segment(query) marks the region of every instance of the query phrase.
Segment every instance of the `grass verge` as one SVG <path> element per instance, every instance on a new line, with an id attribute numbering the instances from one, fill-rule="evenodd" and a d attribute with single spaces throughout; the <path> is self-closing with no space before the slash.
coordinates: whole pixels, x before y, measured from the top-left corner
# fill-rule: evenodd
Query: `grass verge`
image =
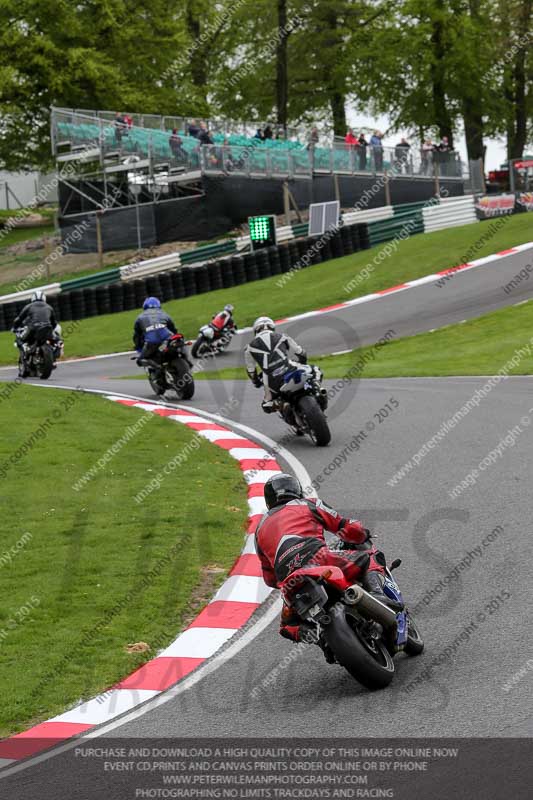
<path id="1" fill-rule="evenodd" d="M 345 285 L 371 263 L 383 245 L 293 273 L 288 283 L 281 288 L 277 285 L 281 276 L 171 302 L 165 304 L 165 308 L 174 318 L 178 326 L 187 337 L 195 338 L 200 325 L 205 323 L 213 313 L 229 301 L 236 306 L 236 318 L 240 326 L 250 325 L 257 316 L 266 314 L 278 319 L 360 296 L 460 264 L 470 249 L 475 248 L 474 254 L 469 254 L 470 260 L 533 240 L 532 217 L 526 214 L 507 217 L 501 228 L 487 241 L 477 249 L 476 244 L 487 231 L 491 221 L 415 236 L 400 242 L 396 253 L 384 259 L 351 294 L 344 291 Z M 138 310 L 82 320 L 66 341 L 66 357 L 95 355 L 131 349 L 131 332 Z M 0 363 L 15 363 L 15 354 L 11 334 L 0 334 Z"/>
<path id="2" fill-rule="evenodd" d="M 140 410 L 126 408 L 94 396 L 7 384 L 0 386 L 0 399 L 4 433 L 0 442 L 0 468 L 5 525 L 0 536 L 0 682 L 3 690 L 0 711 L 0 736 L 11 734 L 59 713 L 81 698 L 90 698 L 122 678 L 170 642 L 188 618 L 208 600 L 241 549 L 247 513 L 246 488 L 237 464 L 226 452 L 198 437 L 185 427 Z M 139 504 L 132 498 L 180 452 L 188 452 L 187 460 Z M 136 433 L 78 492 L 72 487 L 133 425 Z M 127 645 L 142 641 L 151 646 L 147 652 L 127 652 Z"/>

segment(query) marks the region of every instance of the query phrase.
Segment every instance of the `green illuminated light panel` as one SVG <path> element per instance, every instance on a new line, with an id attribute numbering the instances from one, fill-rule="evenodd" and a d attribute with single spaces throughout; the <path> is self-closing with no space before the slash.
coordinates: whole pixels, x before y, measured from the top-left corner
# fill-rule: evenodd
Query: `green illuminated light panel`
<path id="1" fill-rule="evenodd" d="M 267 247 L 276 244 L 275 216 L 271 215 L 249 217 L 248 221 L 250 236 L 253 250 L 259 247 Z"/>

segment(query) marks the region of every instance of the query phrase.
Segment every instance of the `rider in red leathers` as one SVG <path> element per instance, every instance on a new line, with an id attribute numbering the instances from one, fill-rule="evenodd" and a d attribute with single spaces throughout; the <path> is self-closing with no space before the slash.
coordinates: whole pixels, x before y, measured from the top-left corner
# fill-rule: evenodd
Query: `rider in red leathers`
<path id="1" fill-rule="evenodd" d="M 227 304 L 224 309 L 213 316 L 210 324 L 220 333 L 225 330 L 232 332 L 237 332 L 237 327 L 233 318 L 234 305 Z"/>
<path id="2" fill-rule="evenodd" d="M 321 501 L 305 498 L 299 481 L 291 475 L 280 473 L 268 479 L 263 490 L 268 510 L 258 524 L 255 534 L 256 550 L 260 560 L 264 579 L 268 586 L 276 588 L 295 570 L 304 566 L 327 565 L 339 567 L 350 583 L 360 582 L 364 588 L 380 601 L 398 610 L 394 603 L 384 594 L 382 590 L 385 558 L 372 543 L 369 531 L 358 521 L 344 518 Z M 301 640 L 304 625 L 296 613 L 284 605 L 280 622 L 280 635 L 297 642 Z M 325 530 L 337 535 L 348 549 L 332 550 L 326 542 L 324 535 Z"/>

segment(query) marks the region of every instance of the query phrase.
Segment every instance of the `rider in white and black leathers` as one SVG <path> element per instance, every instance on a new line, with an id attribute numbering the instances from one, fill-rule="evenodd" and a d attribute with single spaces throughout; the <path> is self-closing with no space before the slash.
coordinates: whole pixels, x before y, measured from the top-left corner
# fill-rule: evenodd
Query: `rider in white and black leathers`
<path id="1" fill-rule="evenodd" d="M 246 369 L 250 379 L 257 388 L 264 387 L 265 395 L 262 405 L 263 410 L 268 414 L 274 410 L 273 394 L 277 394 L 283 382 L 283 377 L 292 365 L 289 356 L 292 353 L 300 363 L 307 364 L 307 356 L 305 350 L 292 338 L 275 330 L 275 324 L 271 318 L 265 317 L 259 317 L 254 323 L 253 330 L 255 337 L 246 348 L 244 353 Z"/>

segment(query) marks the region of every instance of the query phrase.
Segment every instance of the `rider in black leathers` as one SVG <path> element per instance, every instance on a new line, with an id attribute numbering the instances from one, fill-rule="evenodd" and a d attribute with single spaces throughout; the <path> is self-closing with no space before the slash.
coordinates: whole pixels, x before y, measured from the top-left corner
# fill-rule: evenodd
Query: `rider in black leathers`
<path id="1" fill-rule="evenodd" d="M 40 289 L 32 293 L 31 302 L 27 304 L 13 321 L 12 332 L 21 329 L 16 341 L 20 352 L 22 373 L 25 373 L 25 353 L 34 343 L 38 343 L 53 335 L 54 330 L 58 323 L 54 310 L 46 301 L 46 296 Z"/>

